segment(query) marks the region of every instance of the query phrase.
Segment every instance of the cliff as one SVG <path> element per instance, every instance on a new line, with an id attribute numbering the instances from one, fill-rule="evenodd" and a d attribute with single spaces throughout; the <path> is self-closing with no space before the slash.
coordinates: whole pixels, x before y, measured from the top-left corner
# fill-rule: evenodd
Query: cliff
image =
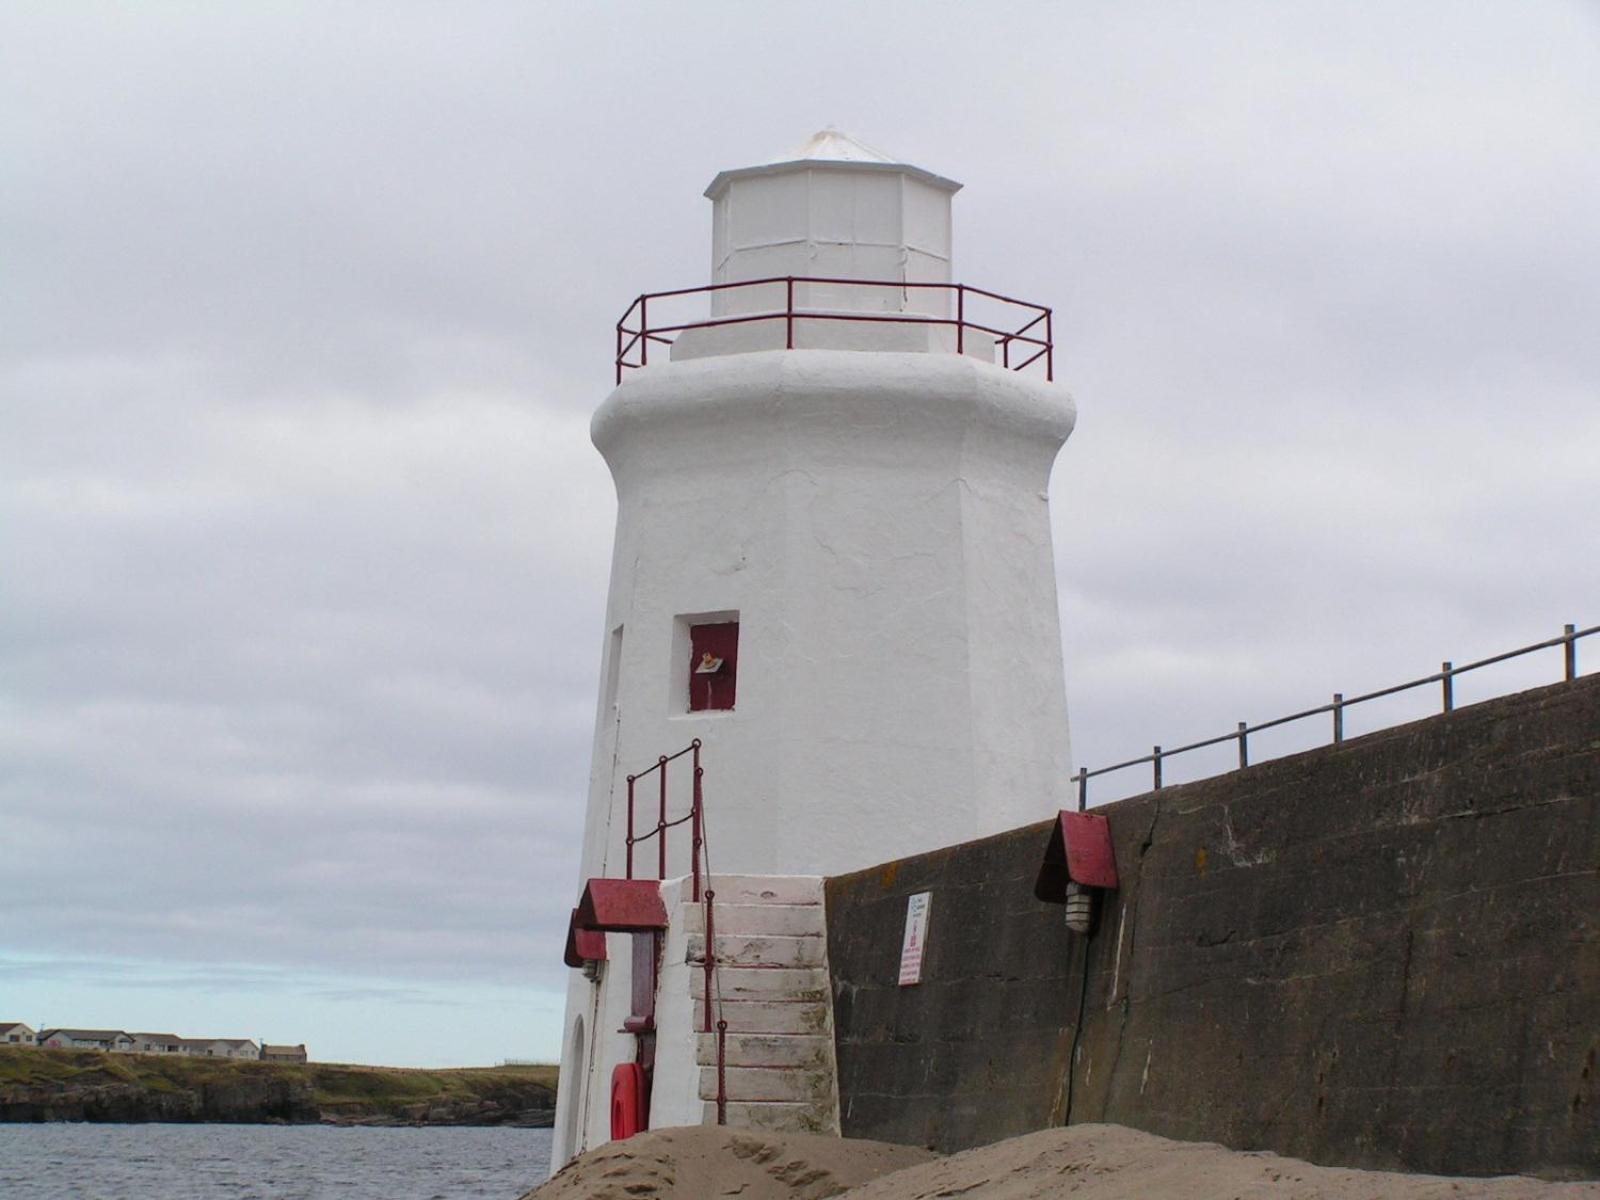
<path id="1" fill-rule="evenodd" d="M 95 1122 L 172 1122 L 499 1125 L 549 1126 L 553 1119 L 557 1070 L 552 1065 L 426 1070 L 312 1063 L 295 1064 L 0 1046 L 0 1122 L 88 1121 Z"/>

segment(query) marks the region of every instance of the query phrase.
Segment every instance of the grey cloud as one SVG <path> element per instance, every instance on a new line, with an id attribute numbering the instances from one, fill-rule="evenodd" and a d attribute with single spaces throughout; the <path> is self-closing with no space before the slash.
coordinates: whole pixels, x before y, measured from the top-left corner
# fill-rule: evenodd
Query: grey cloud
<path id="1" fill-rule="evenodd" d="M 774 152 L 830 120 L 968 183 L 957 202 L 959 276 L 1057 306 L 1058 374 L 1078 396 L 1082 419 L 1052 482 L 1075 754 L 1092 766 L 1429 670 L 1588 620 L 1600 583 L 1585 516 L 1597 509 L 1600 258 L 1591 116 L 1600 100 L 1600 23 L 1584 5 L 1526 4 L 1512 17 L 1429 3 L 1377 14 L 1344 5 L 1005 7 L 983 22 L 930 19 L 926 7 L 823 5 L 826 47 L 759 6 L 396 5 L 59 5 L 7 12 L 1 32 L 0 591 L 0 889 L 12 978 L 274 988 L 309 975 L 329 1002 L 423 1004 L 464 980 L 547 993 L 563 983 L 558 947 L 574 888 L 613 511 L 608 477 L 586 440 L 587 415 L 609 386 L 612 324 L 634 294 L 705 278 L 709 219 L 699 191 L 716 170 Z M 1494 676 L 1508 689 L 1554 676 L 1543 660 Z M 1261 744 L 1285 750 L 1323 736 L 1309 727 Z"/>

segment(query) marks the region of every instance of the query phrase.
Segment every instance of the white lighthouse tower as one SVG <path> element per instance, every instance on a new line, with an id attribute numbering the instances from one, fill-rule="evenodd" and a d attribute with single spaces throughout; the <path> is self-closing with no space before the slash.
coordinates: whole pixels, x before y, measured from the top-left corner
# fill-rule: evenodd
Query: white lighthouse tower
<path id="1" fill-rule="evenodd" d="M 687 760 L 629 781 L 696 740 L 704 775 L 704 848 L 717 875 L 818 877 L 845 872 L 1047 818 L 1068 803 L 1071 770 L 1047 493 L 1051 465 L 1074 424 L 1074 403 L 1052 376 L 1048 311 L 951 282 L 951 200 L 960 185 L 827 130 L 784 160 L 720 173 L 705 192 L 713 203 L 712 282 L 705 296 L 644 296 L 618 327 L 619 384 L 595 414 L 591 434 L 616 480 L 618 511 L 580 882 L 627 875 L 630 792 L 636 838 L 657 827 L 663 801 L 673 820 L 690 804 Z M 555 1162 L 606 1139 L 606 1080 L 636 1049 L 627 1025 L 643 963 L 613 931 L 604 964 L 571 976 Z M 657 839 L 633 844 L 634 874 L 688 875 L 692 842 L 686 825 Z"/>

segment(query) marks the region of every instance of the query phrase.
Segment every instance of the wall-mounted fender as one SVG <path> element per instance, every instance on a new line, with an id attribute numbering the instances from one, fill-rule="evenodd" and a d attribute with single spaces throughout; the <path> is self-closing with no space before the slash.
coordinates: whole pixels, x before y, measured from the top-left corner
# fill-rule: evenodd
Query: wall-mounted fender
<path id="1" fill-rule="evenodd" d="M 620 1063 L 614 1068 L 611 1085 L 610 1132 L 612 1140 L 627 1139 L 648 1127 L 648 1090 L 644 1068 L 637 1062 Z"/>
<path id="2" fill-rule="evenodd" d="M 1036 898 L 1049 903 L 1064 903 L 1066 928 L 1085 937 L 1094 933 L 1096 898 L 1101 891 L 1117 889 L 1118 881 L 1109 824 L 1104 814 L 1062 810 L 1054 825 L 1034 891 Z"/>
<path id="3" fill-rule="evenodd" d="M 1104 814 L 1062 810 L 1054 824 L 1034 890 L 1035 897 L 1049 903 L 1063 903 L 1068 882 L 1112 891 L 1119 886 L 1108 820 Z"/>

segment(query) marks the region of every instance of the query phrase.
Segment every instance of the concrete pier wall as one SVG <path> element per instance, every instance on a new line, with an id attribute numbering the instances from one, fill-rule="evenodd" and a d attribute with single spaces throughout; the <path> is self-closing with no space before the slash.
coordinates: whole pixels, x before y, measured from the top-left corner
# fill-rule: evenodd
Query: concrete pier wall
<path id="1" fill-rule="evenodd" d="M 829 880 L 826 893 L 843 1133 L 953 1150 L 1064 1122 L 1113 1121 L 1160 1134 L 1295 1155 L 1320 1163 L 1468 1174 L 1515 1172 L 1600 1176 L 1600 676 L 1503 698 L 1239 772 L 1107 805 L 1122 886 L 1101 905 L 1098 930 L 1087 943 L 1064 930 L 1062 909 L 1032 896 L 1050 825 L 1040 824 Z M 908 895 L 933 893 L 921 985 L 895 985 Z"/>

